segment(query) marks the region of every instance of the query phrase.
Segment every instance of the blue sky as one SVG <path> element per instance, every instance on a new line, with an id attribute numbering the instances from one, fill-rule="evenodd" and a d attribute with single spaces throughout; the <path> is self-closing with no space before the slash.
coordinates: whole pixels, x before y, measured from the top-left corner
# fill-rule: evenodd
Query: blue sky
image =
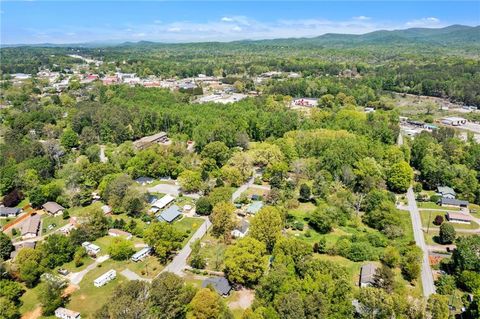
<path id="1" fill-rule="evenodd" d="M 376 1 L 372 2 L 354 1 L 338 1 L 334 2 L 320 1 L 299 2 L 275 1 L 258 2 L 254 1 L 225 2 L 217 1 L 208 2 L 198 1 L 152 1 L 148 2 L 128 1 L 106 1 L 102 2 L 84 1 L 0 1 L 1 44 L 38 43 L 74 43 L 98 41 L 137 41 L 144 40 L 168 42 L 213 41 L 228 41 L 242 39 L 257 39 L 291 37 L 310 37 L 332 32 L 359 34 L 381 29 L 402 29 L 412 27 L 441 27 L 453 24 L 480 25 L 480 1 L 427 1 L 423 2 L 411 1 Z"/>

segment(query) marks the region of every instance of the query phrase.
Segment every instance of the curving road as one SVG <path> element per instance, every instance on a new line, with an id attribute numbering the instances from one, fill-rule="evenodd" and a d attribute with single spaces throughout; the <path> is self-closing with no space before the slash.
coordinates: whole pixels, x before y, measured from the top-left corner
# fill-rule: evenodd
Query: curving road
<path id="1" fill-rule="evenodd" d="M 408 208 L 409 209 L 413 227 L 414 238 L 417 246 L 421 248 L 423 252 L 421 272 L 421 278 L 423 287 L 423 291 L 424 297 L 428 299 L 430 295 L 435 293 L 435 287 L 433 277 L 432 269 L 431 269 L 428 256 L 429 256 L 428 248 L 425 242 L 420 215 L 416 202 L 414 193 L 412 187 L 410 187 L 407 192 Z"/>

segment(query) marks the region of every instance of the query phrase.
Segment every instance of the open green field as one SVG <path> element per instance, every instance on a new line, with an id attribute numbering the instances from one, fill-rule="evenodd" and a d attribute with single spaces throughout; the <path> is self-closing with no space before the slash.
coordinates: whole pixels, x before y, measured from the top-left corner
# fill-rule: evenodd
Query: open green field
<path id="1" fill-rule="evenodd" d="M 430 227 L 430 229 L 439 229 L 439 226 L 433 224 L 433 221 L 437 215 L 439 215 L 443 217 L 445 222 L 446 221 L 445 212 L 437 211 L 420 211 L 420 215 L 422 222 L 422 226 L 425 227 Z M 456 229 L 478 229 L 480 226 L 475 222 L 473 221 L 469 224 L 455 223 L 451 223 L 454 227 Z"/>
<path id="2" fill-rule="evenodd" d="M 418 201 L 417 204 L 418 208 L 422 209 L 423 208 L 445 210 L 458 211 L 462 210 L 460 208 L 456 207 L 444 207 L 432 202 L 422 202 Z"/>

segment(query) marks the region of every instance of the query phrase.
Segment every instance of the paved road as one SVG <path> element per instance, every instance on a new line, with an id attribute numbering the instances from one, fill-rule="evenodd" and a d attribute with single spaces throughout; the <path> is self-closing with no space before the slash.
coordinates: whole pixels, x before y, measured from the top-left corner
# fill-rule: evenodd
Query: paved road
<path id="1" fill-rule="evenodd" d="M 183 271 L 187 266 L 187 259 L 191 252 L 191 248 L 190 246 L 195 240 L 200 239 L 206 234 L 208 230 L 211 226 L 211 223 L 208 217 L 204 217 L 204 222 L 197 230 L 187 243 L 174 258 L 159 274 L 166 271 L 174 273 L 181 276 L 185 274 Z M 237 189 L 232 195 L 232 203 L 245 191 L 252 185 L 254 181 L 254 177 L 252 177 L 244 184 Z"/>
<path id="2" fill-rule="evenodd" d="M 428 298 L 430 295 L 435 293 L 435 287 L 434 285 L 432 269 L 431 269 L 428 257 L 428 248 L 425 242 L 423 233 L 422 229 L 422 225 L 420 215 L 417 206 L 412 186 L 407 190 L 408 209 L 409 209 L 413 227 L 414 237 L 416 244 L 423 250 L 422 265 L 421 276 L 423 287 L 423 293 L 425 298 Z"/>
<path id="3" fill-rule="evenodd" d="M 191 245 L 194 241 L 203 237 L 207 232 L 211 225 L 211 223 L 208 218 L 204 218 L 204 223 L 200 226 L 187 243 L 174 258 L 161 272 L 166 272 L 166 271 L 174 273 L 181 276 L 183 275 L 183 271 L 187 264 L 187 259 L 191 252 Z"/>

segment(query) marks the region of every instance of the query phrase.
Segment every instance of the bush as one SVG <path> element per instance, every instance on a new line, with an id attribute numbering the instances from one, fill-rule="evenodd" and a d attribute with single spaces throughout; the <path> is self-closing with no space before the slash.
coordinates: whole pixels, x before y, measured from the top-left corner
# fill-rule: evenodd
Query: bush
<path id="1" fill-rule="evenodd" d="M 363 242 L 357 242 L 359 243 L 354 243 L 352 244 L 348 253 L 345 257 L 353 261 L 358 262 L 368 260 L 374 260 L 378 259 L 378 257 L 375 251 L 372 246 L 367 243 Z"/>
<path id="2" fill-rule="evenodd" d="M 210 215 L 210 214 L 212 211 L 213 207 L 208 198 L 206 197 L 202 197 L 198 199 L 196 203 L 196 213 L 200 215 Z"/>
<path id="3" fill-rule="evenodd" d="M 437 215 L 434 220 L 433 223 L 435 225 L 440 226 L 444 221 L 444 220 L 443 216 L 439 215 Z"/>
<path id="4" fill-rule="evenodd" d="M 443 223 L 440 227 L 439 238 L 440 236 L 440 242 L 443 244 L 449 244 L 453 243 L 456 237 L 456 232 L 454 226 L 450 223 Z"/>
<path id="5" fill-rule="evenodd" d="M 441 198 L 441 196 L 434 194 L 435 195 L 431 195 L 429 199 L 432 202 L 437 203 Z"/>

